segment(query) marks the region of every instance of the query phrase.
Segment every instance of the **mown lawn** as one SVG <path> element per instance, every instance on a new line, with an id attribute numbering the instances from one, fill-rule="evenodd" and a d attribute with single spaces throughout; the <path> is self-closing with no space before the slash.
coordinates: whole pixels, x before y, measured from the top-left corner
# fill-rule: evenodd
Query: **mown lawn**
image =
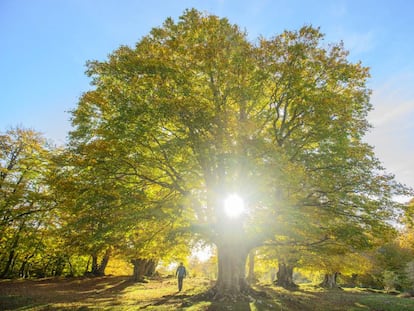
<path id="1" fill-rule="evenodd" d="M 6 280 L 0 281 L 0 310 L 125 310 L 177 310 L 198 311 L 205 310 L 216 311 L 243 310 L 258 311 L 276 310 L 285 311 L 339 311 L 343 310 L 356 311 L 414 311 L 414 299 L 395 296 L 382 293 L 374 293 L 360 289 L 326 290 L 310 286 L 302 286 L 299 290 L 291 291 L 269 285 L 256 286 L 256 290 L 266 294 L 253 297 L 248 301 L 228 303 L 206 301 L 198 295 L 204 292 L 212 285 L 208 279 L 194 278 L 186 279 L 183 292 L 177 292 L 175 279 L 162 278 L 144 283 L 132 283 L 128 277 L 116 277 L 110 276 L 98 278 L 55 279 L 33 280 Z"/>

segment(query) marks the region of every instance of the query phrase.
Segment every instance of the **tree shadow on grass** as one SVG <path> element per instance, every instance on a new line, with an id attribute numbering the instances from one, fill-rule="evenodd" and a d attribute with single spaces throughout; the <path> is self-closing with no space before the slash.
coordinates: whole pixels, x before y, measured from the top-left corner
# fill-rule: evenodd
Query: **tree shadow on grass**
<path id="1" fill-rule="evenodd" d="M 162 296 L 161 299 L 141 307 L 141 309 L 145 309 L 149 307 L 155 306 L 159 306 L 169 304 L 175 304 L 181 300 L 192 296 L 190 295 L 181 294 L 177 293 L 174 293 L 174 294 Z"/>
<path id="2" fill-rule="evenodd" d="M 312 311 L 319 310 L 313 306 L 307 306 L 307 302 L 314 297 L 314 296 L 304 291 L 299 289 L 280 291 L 280 289 L 272 286 L 265 286 L 255 285 L 250 289 L 248 294 L 247 294 L 239 300 L 231 301 L 213 301 L 208 299 L 204 293 L 192 299 L 194 301 L 210 301 L 210 306 L 205 310 L 212 311 L 223 311 L 232 310 L 249 311 L 253 310 L 257 311 L 290 310 Z M 297 301 L 294 297 L 298 296 Z"/>
<path id="3" fill-rule="evenodd" d="M 0 310 L 12 310 L 20 308 L 40 307 L 42 306 L 49 310 L 53 310 L 53 305 L 58 304 L 62 304 L 82 306 L 87 309 L 87 306 L 93 306 L 93 299 L 99 299 L 102 301 L 111 301 L 128 287 L 135 284 L 129 277 L 97 277 L 93 278 L 80 278 L 66 279 L 62 278 L 37 280 L 11 280 L 0 282 Z"/>
<path id="4" fill-rule="evenodd" d="M 207 310 L 210 311 L 226 311 L 230 310 L 247 311 L 251 311 L 250 304 L 250 303 L 245 301 L 241 301 L 239 302 L 212 302 L 210 306 L 209 306 Z"/>
<path id="5" fill-rule="evenodd" d="M 169 307 L 171 308 L 171 310 L 179 308 L 196 307 L 202 308 L 202 310 L 211 311 L 227 311 L 231 310 L 240 311 L 251 311 L 250 303 L 246 300 L 242 301 L 213 301 L 206 297 L 205 293 L 197 294 L 186 294 L 177 292 L 172 294 L 163 296 L 159 299 L 155 300 L 139 309 L 153 308 L 158 306 Z M 262 311 L 266 311 L 270 309 L 257 308 L 253 310 Z"/>
<path id="6" fill-rule="evenodd" d="M 265 292 L 256 290 L 251 287 L 239 294 L 225 294 L 216 291 L 214 287 L 207 290 L 207 291 L 191 297 L 190 301 L 194 304 L 208 304 L 208 307 L 202 310 L 213 311 L 226 311 L 230 310 L 245 311 L 249 311 L 253 310 L 258 311 L 265 311 L 276 310 L 275 305 L 269 303 L 271 297 L 268 296 Z"/>

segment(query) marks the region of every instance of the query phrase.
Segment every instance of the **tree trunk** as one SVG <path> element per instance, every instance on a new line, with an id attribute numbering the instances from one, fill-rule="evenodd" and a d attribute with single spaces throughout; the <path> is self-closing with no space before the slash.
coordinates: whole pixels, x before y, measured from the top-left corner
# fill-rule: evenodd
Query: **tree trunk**
<path id="1" fill-rule="evenodd" d="M 245 277 L 245 270 L 248 252 L 243 244 L 240 240 L 239 243 L 217 243 L 218 259 L 218 278 L 216 284 L 212 290 L 214 300 L 230 300 L 239 299 L 247 294 L 250 289 Z"/>
<path id="2" fill-rule="evenodd" d="M 323 282 L 321 283 L 320 284 L 321 287 L 332 289 L 339 288 L 338 284 L 337 283 L 337 277 L 338 277 L 340 273 L 339 272 L 335 272 L 328 274 L 330 273 L 325 274 Z"/>
<path id="3" fill-rule="evenodd" d="M 20 269 L 19 270 L 19 277 L 24 278 L 28 277 L 27 276 L 27 270 L 26 266 L 28 262 L 27 260 L 24 260 L 21 265 Z"/>
<path id="4" fill-rule="evenodd" d="M 148 276 L 151 272 L 153 268 L 155 272 L 155 260 L 147 259 L 142 259 L 139 258 L 131 260 L 131 264 L 132 263 L 134 268 L 133 273 L 133 280 L 136 282 L 145 282 L 144 277 L 144 276 Z"/>
<path id="5" fill-rule="evenodd" d="M 105 274 L 105 270 L 109 261 L 111 253 L 111 249 L 109 247 L 105 252 L 100 264 L 98 264 L 98 255 L 96 254 L 92 254 L 92 267 L 91 274 L 94 276 L 104 276 Z"/>
<path id="6" fill-rule="evenodd" d="M 22 278 L 27 278 L 30 276 L 29 269 L 30 263 L 29 265 L 29 260 L 34 257 L 34 254 L 30 254 L 32 255 L 27 255 L 24 259 L 19 270 L 19 276 Z"/>
<path id="7" fill-rule="evenodd" d="M 88 258 L 88 259 L 84 273 L 84 275 L 88 275 L 89 273 L 89 267 L 91 259 L 91 257 Z"/>
<path id="8" fill-rule="evenodd" d="M 156 271 L 156 268 L 158 264 L 158 260 L 152 259 L 151 259 L 146 266 L 146 269 L 145 276 L 150 277 L 154 275 Z"/>
<path id="9" fill-rule="evenodd" d="M 104 276 L 105 274 L 105 270 L 108 264 L 110 257 L 111 253 L 111 249 L 109 247 L 105 252 L 105 253 L 97 270 L 97 275 L 100 276 Z"/>
<path id="10" fill-rule="evenodd" d="M 275 283 L 277 285 L 283 287 L 287 289 L 297 288 L 298 286 L 294 283 L 293 278 L 293 270 L 295 268 L 291 265 L 287 264 L 283 262 L 279 262 L 278 266 L 280 268 L 279 269 L 277 273 L 277 279 Z"/>
<path id="11" fill-rule="evenodd" d="M 0 278 L 6 278 L 4 277 L 8 276 L 10 268 L 12 264 L 15 255 L 15 251 L 16 250 L 12 249 L 9 254 L 8 259 L 4 268 L 1 274 L 0 273 Z"/>
<path id="12" fill-rule="evenodd" d="M 66 263 L 64 259 L 60 255 L 56 260 L 54 264 L 53 275 L 54 276 L 61 276 L 65 267 Z"/>
<path id="13" fill-rule="evenodd" d="M 69 267 L 69 276 L 72 277 L 75 275 L 73 266 L 70 259 L 70 256 L 67 256 L 67 260 Z"/>
<path id="14" fill-rule="evenodd" d="M 9 274 L 12 269 L 14 265 L 17 254 L 16 255 L 16 250 L 19 243 L 20 238 L 20 234 L 25 224 L 24 220 L 20 225 L 18 230 L 14 237 L 14 239 L 10 249 L 9 256 L 5 267 L 1 273 L 0 278 L 5 278 Z"/>
<path id="15" fill-rule="evenodd" d="M 92 254 L 92 261 L 91 274 L 95 276 L 99 275 L 97 274 L 98 268 L 98 256 L 95 252 L 95 254 Z"/>
<path id="16" fill-rule="evenodd" d="M 247 281 L 248 279 L 249 284 L 253 284 L 257 282 L 257 280 L 255 276 L 254 269 L 255 263 L 254 258 L 255 260 L 255 251 L 251 250 L 249 254 L 249 267 Z"/>

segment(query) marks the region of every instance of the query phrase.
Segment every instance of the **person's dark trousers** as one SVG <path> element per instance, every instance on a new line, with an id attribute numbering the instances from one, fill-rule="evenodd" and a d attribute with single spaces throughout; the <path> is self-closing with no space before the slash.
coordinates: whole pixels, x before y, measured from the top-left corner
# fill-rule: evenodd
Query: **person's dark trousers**
<path id="1" fill-rule="evenodd" d="M 178 277 L 178 290 L 181 291 L 182 290 L 183 282 L 183 277 Z"/>

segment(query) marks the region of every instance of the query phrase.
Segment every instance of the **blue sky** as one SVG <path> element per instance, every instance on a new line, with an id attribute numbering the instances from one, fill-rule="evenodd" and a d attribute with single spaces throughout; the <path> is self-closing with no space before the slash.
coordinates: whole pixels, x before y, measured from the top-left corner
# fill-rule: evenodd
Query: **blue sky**
<path id="1" fill-rule="evenodd" d="M 351 61 L 359 61 L 372 69 L 369 87 L 373 90 L 372 103 L 375 109 L 368 117 L 374 127 L 365 139 L 375 147 L 376 153 L 389 172 L 394 173 L 399 181 L 414 187 L 414 24 L 412 16 L 414 12 L 414 1 L 405 0 L 272 0 L 210 0 L 51 0 L 0 0 L 0 132 L 18 126 L 36 129 L 57 144 L 63 144 L 70 129 L 70 115 L 67 111 L 74 109 L 82 93 L 90 89 L 89 80 L 84 73 L 86 60 L 104 60 L 106 56 L 121 45 L 133 45 L 152 28 L 160 26 L 167 17 L 178 18 L 186 8 L 194 8 L 227 18 L 247 31 L 251 40 L 255 40 L 259 35 L 270 37 L 286 29 L 293 30 L 309 24 L 319 27 L 326 36 L 326 42 L 337 42 L 342 40 L 349 51 Z"/>

